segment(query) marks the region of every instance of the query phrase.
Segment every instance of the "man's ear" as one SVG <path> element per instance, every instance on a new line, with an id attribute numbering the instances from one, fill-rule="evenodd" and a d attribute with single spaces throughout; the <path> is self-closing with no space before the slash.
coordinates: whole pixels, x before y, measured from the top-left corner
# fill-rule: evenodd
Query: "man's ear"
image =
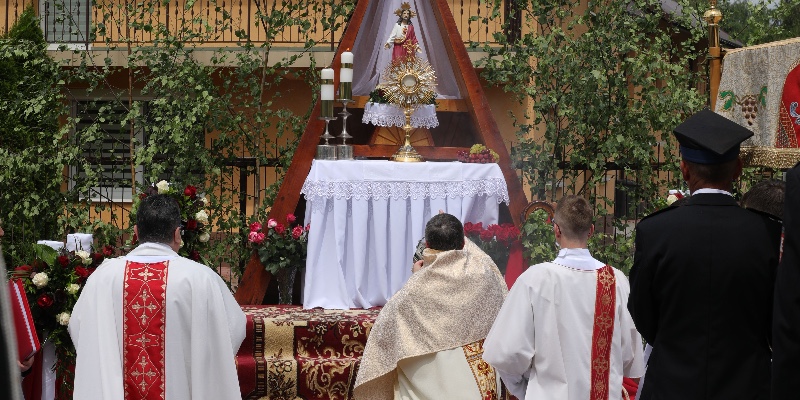
<path id="1" fill-rule="evenodd" d="M 138 226 L 136 225 L 134 225 L 133 232 L 134 230 L 134 234 L 137 238 L 139 237 L 138 232 Z"/>
<path id="2" fill-rule="evenodd" d="M 173 239 L 174 243 L 180 244 L 182 243 L 181 230 L 182 229 L 180 226 L 176 228 L 174 232 Z"/>
<path id="3" fill-rule="evenodd" d="M 680 170 L 682 174 L 684 181 L 689 182 L 690 178 L 690 171 L 687 164 L 686 164 L 684 160 L 680 160 Z"/>
<path id="4" fill-rule="evenodd" d="M 593 234 L 595 230 L 595 228 L 594 224 L 592 224 L 589 231 L 588 237 L 591 237 Z"/>

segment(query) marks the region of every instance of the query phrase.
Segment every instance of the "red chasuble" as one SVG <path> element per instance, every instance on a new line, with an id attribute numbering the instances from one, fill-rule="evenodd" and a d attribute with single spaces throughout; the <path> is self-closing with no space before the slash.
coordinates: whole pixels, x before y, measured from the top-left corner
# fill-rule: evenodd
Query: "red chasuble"
<path id="1" fill-rule="evenodd" d="M 609 400 L 609 378 L 610 354 L 612 343 L 615 314 L 616 288 L 614 272 L 610 266 L 606 265 L 597 271 L 596 299 L 592 340 L 591 377 L 590 400 Z"/>
<path id="2" fill-rule="evenodd" d="M 125 268 L 123 311 L 123 342 L 124 390 L 126 400 L 139 399 L 153 400 L 165 398 L 165 342 L 167 262 L 151 263 L 140 263 L 128 261 Z"/>

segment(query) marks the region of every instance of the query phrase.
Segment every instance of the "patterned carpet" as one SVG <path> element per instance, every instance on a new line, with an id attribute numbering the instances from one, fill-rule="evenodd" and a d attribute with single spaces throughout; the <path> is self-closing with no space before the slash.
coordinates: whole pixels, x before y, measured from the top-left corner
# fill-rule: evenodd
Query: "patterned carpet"
<path id="1" fill-rule="evenodd" d="M 351 399 L 360 359 L 370 330 L 381 309 L 359 310 L 304 310 L 298 306 L 242 306 L 247 318 L 247 335 L 236 356 L 243 399 L 308 399 Z"/>

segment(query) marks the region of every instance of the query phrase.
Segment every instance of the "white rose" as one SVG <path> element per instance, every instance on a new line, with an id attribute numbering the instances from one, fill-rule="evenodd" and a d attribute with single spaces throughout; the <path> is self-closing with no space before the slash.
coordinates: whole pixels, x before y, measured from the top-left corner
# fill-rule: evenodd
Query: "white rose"
<path id="1" fill-rule="evenodd" d="M 33 276 L 32 281 L 37 288 L 41 288 L 46 286 L 49 280 L 49 278 L 47 274 L 43 272 L 42 272 L 35 274 L 34 277 Z"/>
<path id="2" fill-rule="evenodd" d="M 209 241 L 210 239 L 210 235 L 208 232 L 204 232 L 198 236 L 198 240 L 203 243 L 205 243 Z"/>
<path id="3" fill-rule="evenodd" d="M 67 326 L 69 323 L 69 319 L 70 321 L 71 314 L 67 312 L 63 312 L 61 313 L 56 315 L 56 318 L 59 324 L 63 326 Z"/>
<path id="4" fill-rule="evenodd" d="M 206 224 L 208 223 L 208 215 L 205 210 L 200 210 L 202 211 L 197 212 L 195 216 L 196 220 L 201 223 Z"/>
<path id="5" fill-rule="evenodd" d="M 209 205 L 209 201 L 205 196 L 201 196 L 200 199 L 206 207 Z"/>
<path id="6" fill-rule="evenodd" d="M 165 193 L 169 190 L 169 186 L 170 186 L 169 182 L 162 180 L 155 185 L 157 189 L 159 194 L 161 194 Z"/>
<path id="7" fill-rule="evenodd" d="M 678 200 L 677 196 L 673 194 L 670 194 L 667 199 L 667 204 L 670 205 L 674 203 L 674 202 Z"/>
<path id="8" fill-rule="evenodd" d="M 75 252 L 75 255 L 81 258 L 82 262 L 84 265 L 88 265 L 92 263 L 91 254 L 88 252 L 84 250 L 80 250 Z"/>
<path id="9" fill-rule="evenodd" d="M 69 284 L 68 286 L 67 284 L 66 290 L 69 294 L 73 295 L 77 293 L 80 289 L 80 285 L 78 284 Z"/>

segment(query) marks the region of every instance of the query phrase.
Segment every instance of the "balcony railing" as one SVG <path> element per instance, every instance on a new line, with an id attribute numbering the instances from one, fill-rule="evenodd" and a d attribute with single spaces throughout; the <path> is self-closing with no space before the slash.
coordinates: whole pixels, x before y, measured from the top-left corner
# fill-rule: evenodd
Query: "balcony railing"
<path id="1" fill-rule="evenodd" d="M 308 40 L 335 48 L 342 37 L 346 24 L 347 17 L 340 17 L 332 21 L 327 19 L 331 12 L 327 2 L 296 0 L 313 5 L 303 10 L 309 14 L 302 18 L 310 24 L 303 29 L 298 25 L 272 30 L 263 24 L 258 15 L 272 15 L 276 12 L 286 11 L 285 0 L 166 0 L 143 4 L 130 0 L 0 0 L 0 34 L 5 34 L 16 21 L 26 7 L 34 7 L 41 22 L 46 41 L 50 43 L 78 43 L 95 45 L 151 42 L 165 35 L 156 33 L 158 27 L 164 27 L 168 34 L 189 42 L 201 42 L 211 44 L 236 44 L 249 40 L 256 43 L 269 42 L 287 47 L 301 46 Z M 492 42 L 494 33 L 501 31 L 504 15 L 486 24 L 471 17 L 486 17 L 491 11 L 491 0 L 449 0 L 451 9 L 464 42 Z M 136 4 L 134 13 L 126 13 L 126 4 Z"/>

